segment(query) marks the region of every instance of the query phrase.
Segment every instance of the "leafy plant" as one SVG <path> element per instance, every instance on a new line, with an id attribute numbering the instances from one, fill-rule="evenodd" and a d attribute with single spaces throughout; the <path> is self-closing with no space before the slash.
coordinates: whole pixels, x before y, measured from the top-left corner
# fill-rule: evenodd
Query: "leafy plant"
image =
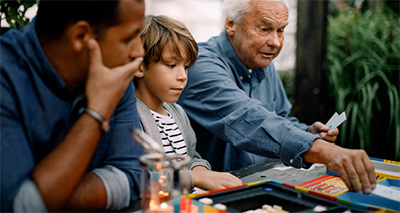
<path id="1" fill-rule="evenodd" d="M 293 70 L 287 69 L 289 70 L 277 70 L 279 76 L 283 84 L 285 91 L 286 94 L 290 102 L 290 103 L 294 103 L 294 87 L 295 85 L 294 74 Z"/>
<path id="2" fill-rule="evenodd" d="M 348 119 L 340 128 L 340 141 L 342 146 L 353 148 L 361 148 L 366 150 L 370 156 L 383 158 L 399 160 L 400 144 L 400 126 L 399 119 L 400 105 L 399 101 L 400 61 L 400 31 L 399 18 L 389 12 L 384 13 L 368 11 L 364 13 L 355 13 L 351 10 L 347 10 L 336 17 L 330 16 L 328 20 L 328 78 L 330 94 L 336 104 L 335 110 L 339 112 L 345 111 Z"/>
<path id="3" fill-rule="evenodd" d="M 25 14 L 29 8 L 38 3 L 39 0 L 35 1 L 29 0 L 1 0 L 0 3 L 0 12 L 5 15 L 4 16 L 4 17 L 11 28 L 18 28 L 22 27 L 26 25 L 30 22 L 29 18 L 27 18 Z M 3 19 L 3 14 L 1 18 Z"/>

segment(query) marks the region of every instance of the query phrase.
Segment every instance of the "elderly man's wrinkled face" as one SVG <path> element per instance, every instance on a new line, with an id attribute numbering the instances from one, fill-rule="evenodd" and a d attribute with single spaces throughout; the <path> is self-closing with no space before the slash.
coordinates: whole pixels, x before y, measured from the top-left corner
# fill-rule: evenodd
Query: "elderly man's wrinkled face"
<path id="1" fill-rule="evenodd" d="M 282 47 L 284 38 L 284 30 L 288 23 L 288 9 L 283 1 L 260 1 L 252 0 L 250 3 L 250 11 L 244 14 L 242 18 L 242 22 L 238 24 L 226 20 L 226 30 L 229 38 L 235 51 L 244 65 L 250 69 L 255 69 L 268 66 L 271 62 L 279 53 Z"/>

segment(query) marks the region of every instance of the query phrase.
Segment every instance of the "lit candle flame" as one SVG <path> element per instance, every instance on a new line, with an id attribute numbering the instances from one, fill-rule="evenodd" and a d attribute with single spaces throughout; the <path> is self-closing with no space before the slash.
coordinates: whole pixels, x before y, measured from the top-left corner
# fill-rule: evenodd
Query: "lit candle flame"
<path id="1" fill-rule="evenodd" d="M 161 204 L 161 208 L 165 208 L 164 209 L 168 207 L 168 204 L 164 202 L 162 203 Z"/>

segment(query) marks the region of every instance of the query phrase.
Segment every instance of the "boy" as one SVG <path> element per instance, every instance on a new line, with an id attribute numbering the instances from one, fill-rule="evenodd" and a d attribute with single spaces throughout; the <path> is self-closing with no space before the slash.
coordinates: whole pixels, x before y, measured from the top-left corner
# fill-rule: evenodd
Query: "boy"
<path id="1" fill-rule="evenodd" d="M 165 16 L 154 16 L 150 15 L 146 17 L 144 29 L 141 33 L 141 37 L 145 51 L 144 61 L 139 70 L 135 75 L 135 84 L 136 88 L 135 93 L 138 99 L 137 104 L 139 115 L 144 131 L 150 135 L 153 139 L 163 145 L 164 150 L 166 154 L 175 154 L 188 155 L 193 159 L 188 168 L 192 171 L 193 184 L 197 187 L 207 190 L 219 189 L 238 185 L 242 184 L 241 180 L 229 173 L 210 171 L 210 164 L 205 160 L 195 151 L 196 145 L 196 138 L 186 114 L 182 108 L 175 103 L 178 99 L 186 84 L 187 80 L 187 70 L 193 64 L 197 57 L 197 53 L 198 49 L 197 44 L 190 33 L 184 25 L 178 21 Z"/>

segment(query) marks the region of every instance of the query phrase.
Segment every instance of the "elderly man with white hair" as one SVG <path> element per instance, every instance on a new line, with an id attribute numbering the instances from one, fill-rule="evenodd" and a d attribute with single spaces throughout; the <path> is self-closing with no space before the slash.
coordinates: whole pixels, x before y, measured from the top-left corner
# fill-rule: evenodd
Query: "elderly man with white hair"
<path id="1" fill-rule="evenodd" d="M 297 118 L 290 117 L 291 105 L 286 95 L 281 81 L 275 69 L 273 60 L 279 53 L 282 47 L 284 38 L 284 30 L 288 23 L 288 8 L 283 0 L 225 0 L 223 4 L 223 13 L 225 17 L 225 30 L 218 36 L 214 37 L 203 43 L 199 43 L 199 52 L 198 59 L 188 73 L 188 83 L 178 102 L 186 111 L 190 118 L 198 139 L 197 148 L 200 154 L 210 162 L 214 170 L 225 171 L 236 170 L 252 164 L 263 162 L 269 158 L 279 158 L 283 163 L 297 168 L 308 167 L 313 163 L 321 163 L 326 165 L 330 170 L 338 173 L 351 190 L 368 194 L 376 187 L 374 168 L 366 152 L 362 150 L 345 149 L 334 144 L 339 133 L 338 129 L 331 130 L 320 122 L 315 122 L 310 126 L 299 122 Z"/>

